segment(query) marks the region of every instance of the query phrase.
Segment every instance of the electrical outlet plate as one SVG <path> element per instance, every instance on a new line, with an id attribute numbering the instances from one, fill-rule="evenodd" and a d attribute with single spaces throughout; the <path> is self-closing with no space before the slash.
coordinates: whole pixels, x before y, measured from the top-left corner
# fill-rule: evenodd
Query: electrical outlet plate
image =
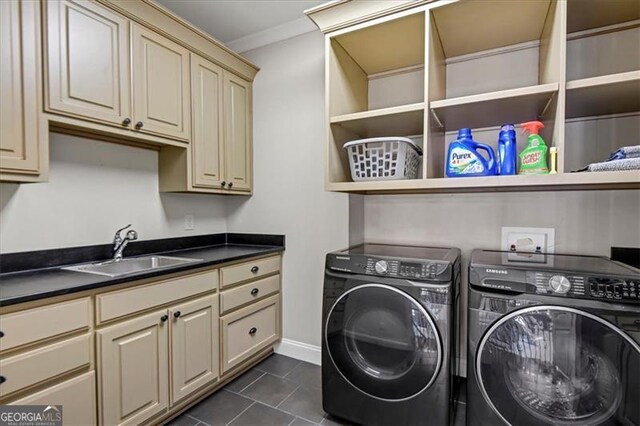
<path id="1" fill-rule="evenodd" d="M 185 215 L 184 218 L 184 229 L 189 231 L 190 230 L 194 230 L 195 226 L 194 215 Z"/>
<path id="2" fill-rule="evenodd" d="M 514 253 L 509 253 L 509 260 L 538 263 L 538 262 L 545 263 L 545 256 L 542 254 L 549 254 L 554 253 L 555 243 L 555 228 L 534 228 L 512 227 L 502 227 L 502 239 L 501 250 Z"/>

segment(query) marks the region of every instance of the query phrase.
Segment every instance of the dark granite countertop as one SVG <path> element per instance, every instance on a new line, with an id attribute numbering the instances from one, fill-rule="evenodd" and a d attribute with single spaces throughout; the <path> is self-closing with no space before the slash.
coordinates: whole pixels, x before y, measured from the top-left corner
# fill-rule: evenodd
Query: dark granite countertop
<path id="1" fill-rule="evenodd" d="M 62 266 L 106 260 L 104 245 L 66 249 L 19 253 L 0 255 L 0 306 L 4 306 L 124 283 L 239 260 L 284 251 L 284 236 L 271 236 L 248 234 L 216 234 L 208 236 L 166 239 L 131 243 L 133 253 L 128 255 L 129 247 L 125 250 L 125 257 L 154 254 L 197 259 L 201 261 L 159 270 L 141 272 L 118 277 L 111 277 L 61 269 Z M 179 248 L 172 250 L 166 250 L 170 247 Z"/>

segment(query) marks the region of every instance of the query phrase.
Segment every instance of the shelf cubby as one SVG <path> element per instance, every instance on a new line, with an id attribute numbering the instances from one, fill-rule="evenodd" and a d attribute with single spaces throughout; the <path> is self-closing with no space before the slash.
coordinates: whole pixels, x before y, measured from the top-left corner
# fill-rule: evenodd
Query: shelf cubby
<path id="1" fill-rule="evenodd" d="M 567 82 L 566 118 L 571 118 L 630 113 L 640 111 L 640 70 L 636 70 L 618 74 L 608 75 L 575 80 Z"/>

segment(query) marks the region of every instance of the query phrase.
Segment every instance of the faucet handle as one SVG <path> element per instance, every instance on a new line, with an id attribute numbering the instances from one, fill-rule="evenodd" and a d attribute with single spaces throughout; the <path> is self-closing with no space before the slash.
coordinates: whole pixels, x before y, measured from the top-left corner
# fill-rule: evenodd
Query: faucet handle
<path id="1" fill-rule="evenodd" d="M 129 230 L 126 235 L 125 238 L 132 241 L 135 240 L 137 240 L 138 236 L 137 232 L 134 230 Z"/>
<path id="2" fill-rule="evenodd" d="M 116 246 L 120 244 L 122 240 L 120 234 L 123 230 L 127 229 L 133 225 L 129 224 L 128 225 L 119 229 L 115 232 L 114 239 L 114 243 Z"/>

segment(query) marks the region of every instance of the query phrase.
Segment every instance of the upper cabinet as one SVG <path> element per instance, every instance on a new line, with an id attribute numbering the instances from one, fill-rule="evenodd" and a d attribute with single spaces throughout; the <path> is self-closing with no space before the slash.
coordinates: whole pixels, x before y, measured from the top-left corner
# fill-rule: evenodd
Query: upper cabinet
<path id="1" fill-rule="evenodd" d="M 225 70 L 204 58 L 191 54 L 192 143 L 186 153 L 175 147 L 163 147 L 160 153 L 160 190 L 164 192 L 194 192 L 249 195 L 252 190 L 252 106 L 251 83 Z"/>
<path id="2" fill-rule="evenodd" d="M 189 72 L 189 52 L 179 45 L 157 34 L 134 23 L 132 30 L 133 85 L 134 123 L 135 129 L 142 131 L 189 141 L 190 137 Z"/>
<path id="3" fill-rule="evenodd" d="M 96 3 L 62 0 L 46 3 L 47 29 L 47 67 L 48 108 L 53 111 L 75 115 L 94 120 L 126 127 L 131 118 L 129 47 L 129 21 L 123 17 Z"/>
<path id="4" fill-rule="evenodd" d="M 251 149 L 252 129 L 251 98 L 251 84 L 229 73 L 224 73 L 224 122 L 227 174 L 227 185 L 230 190 L 251 191 L 251 164 L 252 156 Z"/>
<path id="5" fill-rule="evenodd" d="M 10 0 L 0 2 L 2 73 L 0 164 L 0 181 L 28 182 L 46 180 L 49 130 L 115 142 L 160 148 L 160 186 L 163 191 L 230 193 L 251 194 L 251 83 L 259 68 L 151 0 L 46 0 L 40 1 Z"/>
<path id="6" fill-rule="evenodd" d="M 2 91 L 0 99 L 0 181 L 30 182 L 44 180 L 48 169 L 47 146 L 44 141 L 47 136 L 46 125 L 41 119 L 40 112 L 42 101 L 40 59 L 41 54 L 40 39 L 40 10 L 38 2 L 23 2 L 16 0 L 0 1 L 0 80 Z"/>

